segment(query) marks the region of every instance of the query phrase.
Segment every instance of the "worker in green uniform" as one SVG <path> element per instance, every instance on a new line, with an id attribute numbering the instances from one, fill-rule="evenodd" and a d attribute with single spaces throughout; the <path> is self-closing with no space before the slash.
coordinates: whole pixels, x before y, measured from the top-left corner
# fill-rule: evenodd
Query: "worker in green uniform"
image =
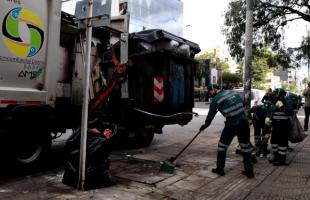
<path id="1" fill-rule="evenodd" d="M 254 177 L 253 166 L 251 160 L 251 152 L 252 150 L 250 144 L 250 131 L 249 126 L 242 99 L 236 92 L 228 90 L 220 90 L 219 85 L 215 84 L 208 86 L 209 93 L 214 98 L 212 98 L 208 114 L 206 118 L 205 123 L 201 126 L 200 131 L 202 131 L 208 127 L 211 123 L 215 116 L 218 111 L 226 118 L 225 125 L 223 130 L 218 144 L 217 159 L 217 167 L 211 171 L 222 176 L 225 175 L 224 169 L 225 165 L 227 150 L 234 137 L 237 136 L 238 140 L 243 156 L 244 170 L 242 174 L 250 178 Z"/>
<path id="2" fill-rule="evenodd" d="M 248 111 L 249 124 L 253 124 L 254 130 L 254 137 L 255 147 L 259 149 L 256 153 L 256 156 L 265 156 L 270 153 L 267 147 L 268 143 L 268 139 L 266 142 L 265 135 L 271 133 L 271 127 L 265 124 L 265 120 L 267 116 L 269 116 L 272 111 L 272 103 L 266 99 L 263 104 L 254 106 Z"/>
<path id="3" fill-rule="evenodd" d="M 287 93 L 284 89 L 280 88 L 276 88 L 275 91 L 276 95 L 276 99 L 274 109 L 272 113 L 271 119 L 272 125 L 272 134 L 271 139 L 272 155 L 271 159 L 269 161 L 275 165 L 277 166 L 286 165 L 286 158 L 288 143 L 288 135 L 290 131 L 291 127 L 291 125 L 289 117 L 290 116 L 294 113 L 292 108 L 291 108 L 289 100 L 285 98 Z"/>

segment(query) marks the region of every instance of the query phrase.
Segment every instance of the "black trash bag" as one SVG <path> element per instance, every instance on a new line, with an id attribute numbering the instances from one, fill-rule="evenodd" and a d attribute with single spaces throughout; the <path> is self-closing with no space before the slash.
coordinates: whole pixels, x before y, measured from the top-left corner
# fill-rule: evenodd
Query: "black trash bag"
<path id="1" fill-rule="evenodd" d="M 296 115 L 292 115 L 294 116 L 290 116 L 291 128 L 288 139 L 289 139 L 289 141 L 293 143 L 297 143 L 302 142 L 307 135 L 305 134 L 299 121 Z"/>
<path id="2" fill-rule="evenodd" d="M 94 131 L 88 129 L 87 136 L 86 164 L 84 188 L 86 190 L 92 189 L 96 189 L 111 186 L 116 184 L 111 178 L 109 169 L 110 163 L 109 156 L 112 150 L 111 139 L 108 139 Z M 78 184 L 79 174 L 80 145 L 81 132 L 82 131 L 78 130 L 68 139 L 66 146 L 67 158 L 67 162 L 65 166 L 65 170 L 62 182 L 67 185 L 77 188 Z"/>

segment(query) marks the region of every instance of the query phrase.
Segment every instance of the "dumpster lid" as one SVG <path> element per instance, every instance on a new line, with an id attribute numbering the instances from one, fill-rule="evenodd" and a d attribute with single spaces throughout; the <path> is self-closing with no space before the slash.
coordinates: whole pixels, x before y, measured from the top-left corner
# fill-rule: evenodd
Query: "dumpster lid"
<path id="1" fill-rule="evenodd" d="M 200 48 L 198 44 L 195 43 L 180 37 L 172 34 L 166 31 L 159 29 L 149 29 L 151 30 L 147 30 L 130 34 L 130 38 L 133 39 L 138 40 L 142 40 L 149 43 L 152 43 L 156 41 L 163 40 L 173 40 L 178 42 L 182 44 L 186 44 L 190 46 L 191 48 L 196 54 L 200 52 Z"/>

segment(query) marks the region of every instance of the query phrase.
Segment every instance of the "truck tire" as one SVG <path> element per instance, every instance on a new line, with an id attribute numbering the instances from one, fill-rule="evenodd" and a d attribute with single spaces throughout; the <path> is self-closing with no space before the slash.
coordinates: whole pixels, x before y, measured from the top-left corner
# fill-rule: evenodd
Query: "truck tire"
<path id="1" fill-rule="evenodd" d="M 155 130 L 151 129 L 140 128 L 135 131 L 135 136 L 134 140 L 137 146 L 137 147 L 141 148 L 142 147 L 147 147 L 152 143 L 154 136 L 154 131 Z"/>
<path id="2" fill-rule="evenodd" d="M 44 131 L 39 133 L 39 131 L 34 131 L 31 133 L 27 131 L 22 133 L 15 134 L 16 138 L 13 143 L 13 158 L 16 165 L 26 171 L 36 168 L 39 164 L 43 164 L 44 162 L 47 158 L 48 153 L 50 152 L 51 146 L 51 139 L 50 135 L 46 132 Z"/>
<path id="3" fill-rule="evenodd" d="M 134 128 L 136 129 L 131 129 L 119 130 L 117 134 L 116 133 L 116 138 L 113 140 L 115 141 L 114 148 L 119 149 L 124 149 L 122 148 L 130 149 L 134 149 L 146 147 L 150 145 L 154 137 L 154 130 L 141 128 Z"/>
<path id="4" fill-rule="evenodd" d="M 41 165 L 46 158 L 51 148 L 51 135 L 49 131 L 50 127 L 49 121 L 51 113 L 53 113 L 50 107 L 45 105 L 15 105 L 17 106 L 8 107 L 10 114 L 8 122 L 8 126 L 7 130 L 8 134 L 8 148 L 9 152 L 8 152 L 10 159 L 19 170 L 24 171 L 29 171 L 43 165 Z"/>

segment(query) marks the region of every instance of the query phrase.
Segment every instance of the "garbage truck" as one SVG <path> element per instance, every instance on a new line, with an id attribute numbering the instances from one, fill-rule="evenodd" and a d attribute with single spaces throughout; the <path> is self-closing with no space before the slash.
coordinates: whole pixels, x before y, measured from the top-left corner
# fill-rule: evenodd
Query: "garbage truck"
<path id="1" fill-rule="evenodd" d="M 77 3 L 74 16 L 61 11 L 61 0 L 6 0 L 1 2 L 0 13 L 1 32 L 0 45 L 0 127 L 1 159 L 8 158 L 13 160 L 16 164 L 25 168 L 30 168 L 45 160 L 51 148 L 52 140 L 58 137 L 69 129 L 76 129 L 80 127 L 83 95 L 83 86 L 85 62 L 85 37 L 86 0 Z M 130 142 L 138 147 L 147 146 L 151 143 L 155 132 L 162 133 L 162 127 L 168 124 L 176 124 L 185 125 L 193 118 L 192 109 L 194 105 L 194 87 L 193 78 L 197 63 L 193 58 L 200 50 L 198 45 L 162 30 L 149 30 L 128 34 L 129 14 L 124 12 L 120 16 L 110 17 L 111 0 L 95 0 L 92 37 L 89 115 L 89 123 L 116 124 L 119 131 L 118 135 L 123 141 Z"/>

